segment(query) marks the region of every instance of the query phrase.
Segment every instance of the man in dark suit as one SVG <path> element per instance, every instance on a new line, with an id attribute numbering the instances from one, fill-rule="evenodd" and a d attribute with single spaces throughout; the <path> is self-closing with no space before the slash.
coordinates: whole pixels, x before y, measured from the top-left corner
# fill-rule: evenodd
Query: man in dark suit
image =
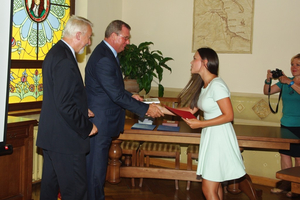
<path id="1" fill-rule="evenodd" d="M 88 182 L 88 190 L 89 200 L 104 200 L 104 186 L 108 160 L 108 154 L 111 142 L 113 137 L 117 137 L 124 129 L 125 115 L 125 108 L 135 113 L 140 116 L 144 116 L 146 114 L 152 117 L 158 117 L 164 114 L 154 104 L 148 105 L 141 102 L 142 98 L 138 95 L 133 95 L 124 89 L 124 85 L 123 78 L 117 56 L 117 53 L 123 51 L 126 45 L 129 44 L 130 36 L 130 26 L 121 20 L 115 20 L 109 24 L 105 32 L 105 38 L 95 49 L 90 57 L 85 70 L 85 82 L 89 108 L 95 113 L 95 117 L 91 120 L 99 129 L 99 133 L 96 135 L 90 138 L 91 144 L 90 152 L 87 156 Z"/>
<path id="2" fill-rule="evenodd" d="M 87 200 L 86 154 L 88 153 L 90 145 L 89 137 L 97 133 L 97 128 L 93 123 L 89 121 L 89 116 L 93 115 L 92 111 L 88 111 L 87 99 L 82 78 L 77 63 L 75 55 L 91 43 L 90 38 L 92 34 L 92 23 L 82 17 L 72 16 L 67 23 L 63 33 L 63 38 L 54 45 L 48 53 L 42 65 L 44 93 L 42 108 L 40 116 L 37 142 L 37 146 L 43 149 L 43 153 L 44 159 L 40 199 L 43 200 L 57 200 L 59 189 L 63 199 L 76 200 Z"/>

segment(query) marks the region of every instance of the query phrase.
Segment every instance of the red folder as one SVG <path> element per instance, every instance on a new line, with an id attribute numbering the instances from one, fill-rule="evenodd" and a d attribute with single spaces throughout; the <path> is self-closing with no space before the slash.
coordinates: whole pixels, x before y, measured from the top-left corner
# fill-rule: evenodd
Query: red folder
<path id="1" fill-rule="evenodd" d="M 168 110 L 176 115 L 177 115 L 185 119 L 190 119 L 197 118 L 190 112 L 176 109 L 166 106 L 164 107 L 168 109 Z"/>

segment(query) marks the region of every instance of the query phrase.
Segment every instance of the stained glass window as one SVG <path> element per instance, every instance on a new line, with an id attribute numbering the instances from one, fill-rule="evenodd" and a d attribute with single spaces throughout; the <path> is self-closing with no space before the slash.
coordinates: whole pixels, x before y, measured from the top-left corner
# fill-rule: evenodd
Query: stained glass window
<path id="1" fill-rule="evenodd" d="M 42 73 L 41 74 L 42 62 L 50 48 L 62 38 L 62 32 L 71 14 L 74 13 L 74 0 L 14 0 L 13 3 L 12 33 L 11 50 L 12 48 L 11 55 L 12 62 L 10 76 L 10 84 L 9 101 L 10 105 L 14 103 L 18 103 L 42 101 L 43 94 Z"/>
<path id="2" fill-rule="evenodd" d="M 9 103 L 16 102 L 24 102 L 41 101 L 42 99 L 43 91 L 42 76 L 41 69 L 29 69 L 31 68 L 26 69 L 22 68 L 24 69 L 11 69 L 10 78 L 10 86 L 9 90 L 10 94 Z"/>
<path id="3" fill-rule="evenodd" d="M 70 0 L 14 0 L 13 17 L 12 44 L 12 52 L 11 59 L 32 60 L 43 60 L 45 56 L 49 50 L 57 41 L 61 39 L 63 30 L 66 23 L 70 16 Z"/>

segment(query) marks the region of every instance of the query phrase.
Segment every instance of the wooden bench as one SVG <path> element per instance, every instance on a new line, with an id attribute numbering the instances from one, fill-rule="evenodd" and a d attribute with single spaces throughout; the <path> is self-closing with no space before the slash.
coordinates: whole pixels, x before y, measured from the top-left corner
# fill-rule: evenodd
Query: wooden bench
<path id="1" fill-rule="evenodd" d="M 278 171 L 276 174 L 276 178 L 284 180 L 292 182 L 291 183 L 291 191 L 294 193 L 300 194 L 300 167 L 294 167 L 290 168 Z"/>

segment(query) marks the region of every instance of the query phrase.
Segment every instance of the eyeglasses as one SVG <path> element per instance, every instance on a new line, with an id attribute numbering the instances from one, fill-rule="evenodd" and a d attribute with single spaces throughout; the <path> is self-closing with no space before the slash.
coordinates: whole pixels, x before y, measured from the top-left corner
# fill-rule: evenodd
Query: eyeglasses
<path id="1" fill-rule="evenodd" d="M 131 40 L 129 39 L 132 37 L 128 36 L 124 36 L 120 34 L 117 35 L 120 36 L 123 38 L 124 38 L 125 41 Z"/>

